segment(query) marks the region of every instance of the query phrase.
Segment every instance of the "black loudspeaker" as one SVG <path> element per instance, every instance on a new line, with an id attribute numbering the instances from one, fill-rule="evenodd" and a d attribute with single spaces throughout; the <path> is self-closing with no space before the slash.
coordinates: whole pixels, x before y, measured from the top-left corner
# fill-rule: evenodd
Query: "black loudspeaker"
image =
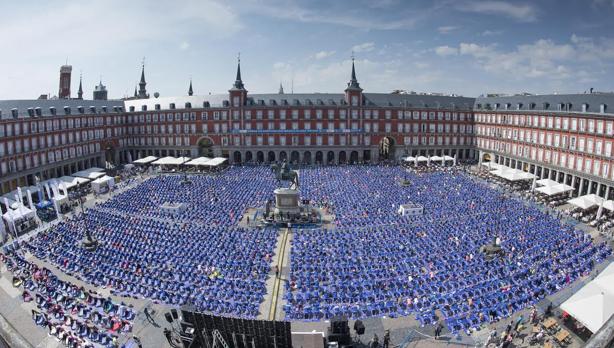
<path id="1" fill-rule="evenodd" d="M 173 322 L 173 318 L 171 314 L 172 313 L 167 313 L 169 312 L 165 313 L 165 318 L 167 322 L 171 323 Z"/>
<path id="2" fill-rule="evenodd" d="M 354 329 L 357 335 L 363 335 L 365 332 L 365 327 L 362 321 L 361 320 L 357 320 L 354 324 Z"/>
<path id="3" fill-rule="evenodd" d="M 177 310 L 173 308 L 172 310 L 171 308 L 171 312 L 173 319 L 178 319 L 178 314 Z"/>
<path id="4" fill-rule="evenodd" d="M 350 345 L 351 341 L 350 331 L 347 318 L 343 317 L 335 317 L 331 319 L 331 325 L 328 331 L 328 342 L 337 342 L 341 345 Z"/>

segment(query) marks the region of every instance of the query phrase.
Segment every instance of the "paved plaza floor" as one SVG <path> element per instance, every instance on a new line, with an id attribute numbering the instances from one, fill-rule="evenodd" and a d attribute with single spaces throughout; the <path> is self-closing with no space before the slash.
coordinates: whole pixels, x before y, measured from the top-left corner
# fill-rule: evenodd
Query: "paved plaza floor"
<path id="1" fill-rule="evenodd" d="M 356 336 L 352 329 L 354 322 L 350 320 L 349 324 L 356 347 L 364 347 L 377 334 L 380 344 L 383 340 L 384 332 L 389 329 L 392 347 L 474 347 L 483 346 L 493 328 L 500 334 L 507 324 L 521 315 L 526 319 L 530 312 L 526 310 L 497 323 L 483 327 L 473 332 L 452 336 L 445 328 L 440 339 L 434 339 L 434 326 L 421 327 L 414 317 L 390 318 L 369 318 L 362 320 L 367 330 L 363 336 Z M 56 339 L 48 335 L 46 329 L 36 326 L 31 318 L 31 311 L 35 306 L 34 302 L 24 303 L 21 299 L 21 290 L 13 287 L 10 274 L 3 265 L 0 271 L 0 313 L 23 337 L 32 347 L 51 348 L 63 346 Z M 124 298 L 111 296 L 117 302 L 124 302 L 133 306 L 138 313 L 134 321 L 134 328 L 132 334 L 120 336 L 120 343 L 124 343 L 133 336 L 139 337 L 145 347 L 171 347 L 163 333 L 164 328 L 173 329 L 177 324 L 168 324 L 163 315 L 170 310 L 169 306 L 158 304 L 146 299 Z M 283 320 L 283 300 L 284 287 L 282 282 L 289 276 L 290 250 L 290 242 L 292 238 L 292 230 L 288 230 L 288 236 L 284 239 L 284 231 L 280 230 L 276 252 L 272 261 L 270 276 L 267 282 L 267 294 L 260 308 L 261 312 L 259 319 L 268 320 L 272 319 Z M 549 297 L 537 305 L 543 310 L 551 301 L 556 307 L 570 296 L 611 262 L 611 258 L 599 265 L 588 277 L 581 278 L 564 290 Z M 62 279 L 95 291 L 104 296 L 110 296 L 109 288 L 96 288 L 60 271 L 53 265 L 26 254 L 27 259 L 51 270 Z M 330 324 L 327 320 L 318 322 L 292 322 L 292 332 L 321 332 L 325 335 Z M 519 334 L 514 341 L 512 347 L 529 347 L 529 336 L 532 328 L 529 324 Z M 110 195 L 106 194 L 96 197 L 90 196 L 85 206 L 89 207 L 96 203 L 109 199 Z M 579 223 L 578 227 L 588 232 L 597 240 L 603 240 L 595 229 Z M 572 333 L 572 343 L 567 347 L 574 348 L 583 346 L 583 342 Z M 142 312 L 146 306 L 154 314 L 148 319 Z M 273 265 L 280 265 L 279 273 L 277 278 Z M 0 338 L 0 348 L 9 346 Z"/>

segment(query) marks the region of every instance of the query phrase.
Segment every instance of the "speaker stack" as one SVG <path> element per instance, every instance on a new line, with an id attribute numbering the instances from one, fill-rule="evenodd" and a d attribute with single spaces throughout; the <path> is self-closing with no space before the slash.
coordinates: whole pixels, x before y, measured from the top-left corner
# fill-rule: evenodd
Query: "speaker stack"
<path id="1" fill-rule="evenodd" d="M 331 319 L 331 324 L 328 330 L 328 342 L 337 342 L 340 347 L 351 347 L 351 338 L 349 325 L 346 317 L 335 317 Z"/>

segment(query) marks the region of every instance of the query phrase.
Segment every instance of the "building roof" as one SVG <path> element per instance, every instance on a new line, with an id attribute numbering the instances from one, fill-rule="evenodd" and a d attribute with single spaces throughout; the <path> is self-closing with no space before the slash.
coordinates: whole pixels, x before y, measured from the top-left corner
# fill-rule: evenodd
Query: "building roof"
<path id="1" fill-rule="evenodd" d="M 103 109 L 106 107 L 108 113 L 124 111 L 124 102 L 121 100 L 90 100 L 68 99 L 63 99 L 41 100 L 38 99 L 34 100 L 0 100 L 0 115 L 1 119 L 13 119 L 13 110 L 16 110 L 18 118 L 37 117 L 43 117 L 54 116 L 51 108 L 54 108 L 56 116 L 68 115 L 68 110 L 65 110 L 65 107 L 70 108 L 70 115 L 89 115 L 101 113 L 105 113 Z M 83 108 L 83 113 L 78 109 L 81 107 Z"/>
<path id="2" fill-rule="evenodd" d="M 589 93 L 587 94 L 566 94 L 532 95 L 502 96 L 490 97 L 481 97 L 476 99 L 474 109 L 477 110 L 508 110 L 512 111 L 516 110 L 520 111 L 575 112 L 601 113 L 601 106 L 605 105 L 605 114 L 614 114 L 614 93 Z M 586 110 L 582 108 L 585 103 L 587 105 Z"/>
<path id="3" fill-rule="evenodd" d="M 363 93 L 365 107 L 402 107 L 411 108 L 471 110 L 474 104 L 474 98 L 412 94 Z M 248 94 L 248 102 L 247 107 L 270 106 L 285 106 L 289 107 L 296 106 L 332 107 L 345 105 L 345 95 L 341 93 L 275 94 Z M 170 110 L 173 103 L 175 109 L 186 109 L 186 103 L 190 103 L 191 108 L 203 108 L 206 102 L 209 107 L 224 107 L 228 102 L 229 94 L 217 94 L 213 95 L 198 95 L 129 100 L 125 101 L 126 110 L 130 110 L 131 105 L 136 112 L 141 111 L 144 104 L 148 111 L 156 110 L 156 105 L 159 105 L 160 110 Z"/>

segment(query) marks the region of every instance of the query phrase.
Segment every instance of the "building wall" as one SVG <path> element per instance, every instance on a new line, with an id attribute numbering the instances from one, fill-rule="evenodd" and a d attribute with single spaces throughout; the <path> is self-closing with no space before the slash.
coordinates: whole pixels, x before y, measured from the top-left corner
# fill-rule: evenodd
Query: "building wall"
<path id="1" fill-rule="evenodd" d="M 603 197 L 612 197 L 614 162 L 612 155 L 614 140 L 614 118 L 609 115 L 571 112 L 519 111 L 476 111 L 475 116 L 476 142 L 483 161 L 486 154 L 490 159 L 532 172 L 543 178 L 549 178 L 581 188 L 581 193 L 597 193 Z"/>

